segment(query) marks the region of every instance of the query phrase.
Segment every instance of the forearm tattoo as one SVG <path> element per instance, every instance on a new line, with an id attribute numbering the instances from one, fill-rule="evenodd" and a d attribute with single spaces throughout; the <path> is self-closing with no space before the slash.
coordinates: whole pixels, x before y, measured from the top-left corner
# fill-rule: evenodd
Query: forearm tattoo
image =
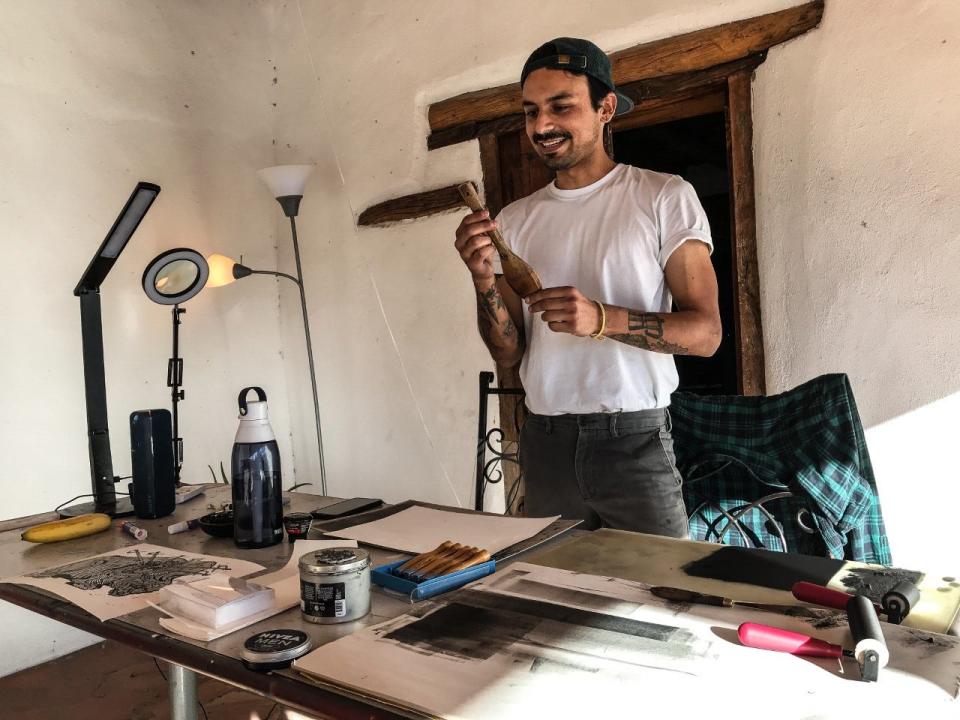
<path id="1" fill-rule="evenodd" d="M 477 311 L 478 315 L 478 324 L 482 338 L 488 344 L 497 344 L 497 335 L 507 339 L 517 334 L 517 328 L 507 310 L 502 297 L 495 285 L 484 291 L 477 291 L 478 299 Z"/>
<path id="2" fill-rule="evenodd" d="M 689 348 L 664 340 L 664 318 L 660 315 L 632 310 L 628 310 L 628 329 L 631 334 L 613 334 L 608 337 L 628 345 L 652 351 L 670 354 L 689 354 Z"/>

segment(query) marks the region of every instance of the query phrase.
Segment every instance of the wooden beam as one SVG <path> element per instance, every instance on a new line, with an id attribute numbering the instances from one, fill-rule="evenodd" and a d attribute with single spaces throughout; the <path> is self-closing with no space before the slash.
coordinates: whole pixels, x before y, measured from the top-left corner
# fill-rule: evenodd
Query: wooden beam
<path id="1" fill-rule="evenodd" d="M 630 113 L 614 120 L 611 124 L 614 133 L 631 130 L 642 127 L 725 111 L 726 95 L 725 88 L 707 91 L 697 96 L 678 99 L 657 99 L 646 105 L 639 111 Z"/>
<path id="2" fill-rule="evenodd" d="M 762 52 L 728 63 L 697 71 L 666 76 L 622 84 L 617 88 L 633 100 L 637 107 L 631 112 L 615 120 L 614 131 L 619 129 L 616 123 L 633 122 L 637 115 L 656 110 L 659 106 L 657 101 L 662 98 L 677 101 L 701 95 L 709 88 L 718 88 L 725 93 L 726 80 L 730 75 L 745 70 L 752 70 L 764 61 L 766 53 Z M 432 133 L 427 137 L 427 145 L 430 150 L 488 135 L 502 135 L 524 128 L 524 117 L 522 113 L 516 113 L 484 122 L 469 122 Z M 635 125 L 651 124 L 640 121 Z"/>
<path id="3" fill-rule="evenodd" d="M 729 77 L 728 83 L 728 108 L 727 125 L 731 186 L 734 288 L 736 293 L 736 303 L 734 308 L 738 374 L 740 379 L 740 392 L 745 395 L 765 395 L 765 365 L 761 316 L 755 209 L 754 174 L 752 147 L 751 72 L 746 71 Z"/>
<path id="4" fill-rule="evenodd" d="M 367 208 L 360 215 L 356 224 L 364 226 L 384 225 L 443 212 L 465 205 L 457 189 L 458 184 L 392 199 Z"/>
<path id="5" fill-rule="evenodd" d="M 820 24 L 825 0 L 815 0 L 786 10 L 717 26 L 643 44 L 614 53 L 610 56 L 614 82 L 619 85 L 646 79 L 696 71 L 727 63 L 758 53 L 805 33 Z M 432 104 L 428 113 L 431 133 L 472 122 L 480 123 L 516 113 L 521 106 L 521 91 L 519 83 L 466 93 Z"/>

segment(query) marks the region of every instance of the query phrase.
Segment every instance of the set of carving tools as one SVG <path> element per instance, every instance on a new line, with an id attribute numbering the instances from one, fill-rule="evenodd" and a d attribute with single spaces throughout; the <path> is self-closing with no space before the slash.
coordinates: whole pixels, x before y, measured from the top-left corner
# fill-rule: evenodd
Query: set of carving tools
<path id="1" fill-rule="evenodd" d="M 463 545 L 450 541 L 445 541 L 436 548 L 430 551 L 416 556 L 400 566 L 393 568 L 390 572 L 399 577 L 417 582 L 453 573 L 490 560 L 490 554 L 486 549 Z"/>

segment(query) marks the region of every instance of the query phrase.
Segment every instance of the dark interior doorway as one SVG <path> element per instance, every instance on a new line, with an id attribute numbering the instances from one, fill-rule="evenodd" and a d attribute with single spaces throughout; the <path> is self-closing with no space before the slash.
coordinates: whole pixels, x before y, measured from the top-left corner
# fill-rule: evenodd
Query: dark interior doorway
<path id="1" fill-rule="evenodd" d="M 711 358 L 675 356 L 679 377 L 679 390 L 707 395 L 739 393 L 734 320 L 735 295 L 731 230 L 731 204 L 725 118 L 723 111 L 662 123 L 617 131 L 613 133 L 614 156 L 617 161 L 656 171 L 680 175 L 693 185 L 708 217 L 715 249 L 711 257 L 718 280 L 719 306 L 723 328 L 723 337 L 717 353 Z"/>

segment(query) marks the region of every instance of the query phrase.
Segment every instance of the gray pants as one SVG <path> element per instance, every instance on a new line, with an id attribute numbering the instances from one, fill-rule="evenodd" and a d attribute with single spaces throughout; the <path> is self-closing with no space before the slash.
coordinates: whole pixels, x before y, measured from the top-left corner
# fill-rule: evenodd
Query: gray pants
<path id="1" fill-rule="evenodd" d="M 569 519 L 583 519 L 583 529 L 606 527 L 681 538 L 688 536 L 687 520 L 669 425 L 669 413 L 663 409 L 636 412 L 549 416 L 530 414 L 522 428 L 520 440 L 520 459 L 525 481 L 524 513 L 529 516 L 559 515 Z"/>

